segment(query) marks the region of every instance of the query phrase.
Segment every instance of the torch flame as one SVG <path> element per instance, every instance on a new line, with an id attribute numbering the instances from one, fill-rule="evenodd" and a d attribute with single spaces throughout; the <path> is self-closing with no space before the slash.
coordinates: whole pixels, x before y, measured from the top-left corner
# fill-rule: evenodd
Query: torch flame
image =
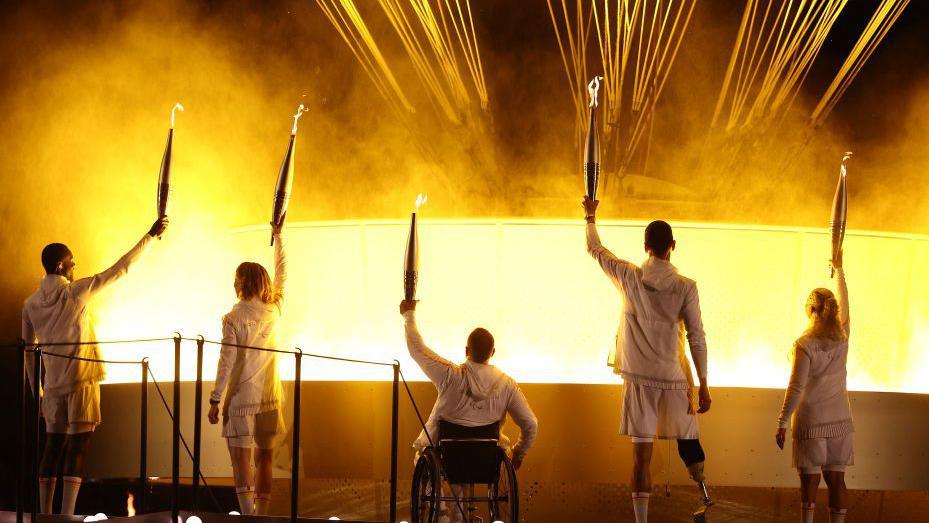
<path id="1" fill-rule="evenodd" d="M 842 160 L 841 169 L 841 174 L 844 178 L 845 177 L 847 172 L 846 165 L 847 160 L 848 160 L 853 157 L 853 152 L 849 151 L 847 151 L 844 155 Z"/>
<path id="2" fill-rule="evenodd" d="M 132 493 L 128 493 L 127 498 L 127 517 L 133 517 L 136 515 L 136 511 L 134 507 L 134 496 Z"/>
<path id="3" fill-rule="evenodd" d="M 172 107 L 171 114 L 171 128 L 173 129 L 175 125 L 175 111 L 177 110 L 184 111 L 184 107 L 178 102 Z"/>
<path id="4" fill-rule="evenodd" d="M 294 122 L 292 130 L 292 134 L 296 134 L 297 130 L 297 121 L 306 110 L 304 104 L 300 104 L 297 109 L 297 111 L 293 117 L 294 118 Z"/>
<path id="5" fill-rule="evenodd" d="M 590 108 L 594 108 L 598 106 L 598 93 L 600 86 L 600 82 L 603 78 L 596 75 L 590 82 L 587 87 L 590 99 L 589 106 Z"/>
<path id="6" fill-rule="evenodd" d="M 420 193 L 417 198 L 417 199 L 415 203 L 415 212 L 418 212 L 419 208 L 424 204 L 427 202 L 427 197 L 424 193 Z"/>

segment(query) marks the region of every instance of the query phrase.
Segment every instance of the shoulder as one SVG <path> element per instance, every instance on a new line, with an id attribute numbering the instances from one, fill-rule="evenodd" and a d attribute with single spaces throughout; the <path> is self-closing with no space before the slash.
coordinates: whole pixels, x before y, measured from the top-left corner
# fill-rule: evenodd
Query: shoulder
<path id="1" fill-rule="evenodd" d="M 818 349 L 820 343 L 818 338 L 815 337 L 808 334 L 804 334 L 795 340 L 794 347 L 795 355 L 803 355 L 809 357 Z"/>

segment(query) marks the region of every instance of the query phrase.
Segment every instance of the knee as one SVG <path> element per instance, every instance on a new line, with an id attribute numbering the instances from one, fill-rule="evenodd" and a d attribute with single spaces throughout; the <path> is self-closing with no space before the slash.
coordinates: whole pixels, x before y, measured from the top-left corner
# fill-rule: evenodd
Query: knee
<path id="1" fill-rule="evenodd" d="M 255 456 L 255 460 L 256 464 L 266 465 L 271 463 L 273 454 L 272 450 L 268 449 L 256 449 Z"/>
<path id="2" fill-rule="evenodd" d="M 682 440 L 677 440 L 678 451 L 681 458 L 685 465 L 690 466 L 697 463 L 701 463 L 705 461 L 705 454 L 699 439 L 684 439 Z"/>

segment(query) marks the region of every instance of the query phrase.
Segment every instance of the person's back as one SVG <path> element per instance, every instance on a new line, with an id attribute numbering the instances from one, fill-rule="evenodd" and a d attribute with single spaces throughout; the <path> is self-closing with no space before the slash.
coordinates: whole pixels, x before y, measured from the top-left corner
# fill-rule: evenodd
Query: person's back
<path id="1" fill-rule="evenodd" d="M 797 350 L 804 352 L 800 357 L 809 358 L 809 369 L 808 380 L 796 408 L 793 425 L 795 434 L 804 438 L 825 437 L 839 429 L 848 430 L 852 429 L 852 417 L 846 385 L 847 375 L 848 339 L 837 340 L 809 335 L 804 335 L 796 341 Z"/>
<path id="2" fill-rule="evenodd" d="M 466 353 L 468 358 L 463 364 L 455 364 L 443 358 L 427 347 L 418 330 L 415 319 L 415 302 L 404 302 L 400 306 L 405 320 L 406 340 L 411 355 L 426 375 L 435 384 L 439 394 L 426 425 L 428 433 L 422 432 L 413 445 L 420 450 L 437 441 L 440 420 L 467 427 L 484 426 L 502 422 L 508 413 L 521 431 L 520 437 L 512 450 L 514 466 L 518 468 L 537 434 L 538 424 L 537 419 L 515 380 L 488 362 L 494 351 L 492 334 L 483 329 L 476 329 L 469 337 Z M 501 445 L 507 445 L 505 437 L 501 435 Z"/>

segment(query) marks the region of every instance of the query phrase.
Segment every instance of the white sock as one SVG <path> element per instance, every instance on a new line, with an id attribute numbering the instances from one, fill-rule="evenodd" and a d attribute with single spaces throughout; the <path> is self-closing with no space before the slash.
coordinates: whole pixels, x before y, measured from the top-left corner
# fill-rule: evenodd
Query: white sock
<path id="1" fill-rule="evenodd" d="M 647 523 L 648 515 L 648 505 L 650 493 L 648 492 L 632 492 L 632 497 L 636 523 Z"/>
<path id="2" fill-rule="evenodd" d="M 44 514 L 51 514 L 52 512 L 54 494 L 57 481 L 57 477 L 40 477 L 39 482 L 40 510 Z"/>
<path id="3" fill-rule="evenodd" d="M 845 523 L 847 513 L 847 509 L 841 509 L 831 508 L 830 515 L 830 523 Z"/>
<path id="4" fill-rule="evenodd" d="M 813 523 L 815 514 L 815 502 L 801 502 L 801 523 Z"/>
<path id="5" fill-rule="evenodd" d="M 261 493 L 255 495 L 255 515 L 268 515 L 269 511 L 270 503 L 270 493 Z"/>
<path id="6" fill-rule="evenodd" d="M 253 487 L 236 487 L 236 494 L 240 509 L 240 513 L 243 515 L 252 515 L 254 512 L 254 503 L 255 499 Z"/>
<path id="7" fill-rule="evenodd" d="M 82 481 L 81 477 L 67 476 L 62 476 L 63 483 L 62 488 L 62 493 L 61 514 L 66 515 L 74 515 L 75 511 L 75 507 Z"/>

